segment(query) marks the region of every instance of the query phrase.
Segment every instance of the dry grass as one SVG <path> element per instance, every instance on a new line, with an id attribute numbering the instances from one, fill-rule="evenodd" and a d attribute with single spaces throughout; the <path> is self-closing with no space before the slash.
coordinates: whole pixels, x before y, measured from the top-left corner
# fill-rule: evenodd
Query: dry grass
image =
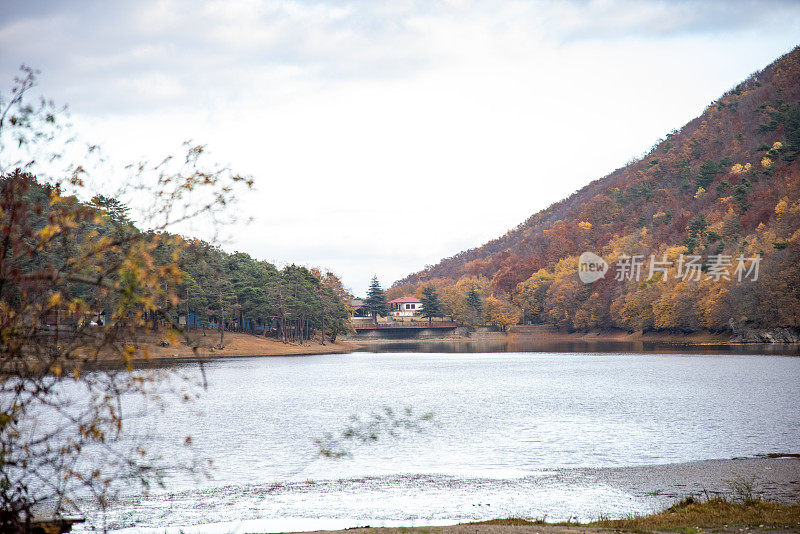
<path id="1" fill-rule="evenodd" d="M 702 502 L 692 497 L 687 498 L 661 512 L 645 516 L 638 516 L 617 520 L 602 520 L 591 523 L 587 526 L 634 530 L 681 530 L 701 528 L 727 528 L 735 526 L 760 527 L 780 527 L 794 529 L 800 528 L 800 504 L 789 505 L 757 500 L 749 500 L 741 502 L 735 502 L 721 498 L 712 498 Z"/>
<path id="2" fill-rule="evenodd" d="M 800 504 L 789 505 L 752 499 L 737 502 L 721 498 L 711 498 L 703 502 L 690 496 L 663 511 L 645 516 L 637 516 L 616 520 L 600 520 L 584 524 L 567 522 L 549 523 L 542 520 L 531 520 L 520 518 L 504 518 L 466 524 L 470 525 L 521 526 L 574 527 L 610 529 L 642 532 L 660 530 L 697 533 L 699 529 L 710 529 L 723 531 L 741 527 L 768 529 L 778 528 L 795 531 L 800 530 Z"/>
<path id="3" fill-rule="evenodd" d="M 474 522 L 464 524 L 471 525 L 492 525 L 515 526 L 542 525 L 548 525 L 544 520 L 529 520 L 521 518 L 499 518 L 486 521 Z"/>
<path id="4" fill-rule="evenodd" d="M 601 520 L 585 524 L 570 522 L 550 523 L 542 519 L 504 518 L 439 527 L 375 528 L 368 527 L 336 531 L 321 531 L 317 534 L 344 534 L 351 532 L 378 534 L 606 534 L 610 532 L 628 532 L 649 533 L 661 531 L 681 532 L 687 534 L 739 534 L 745 530 L 781 533 L 800 532 L 800 504 L 788 505 L 752 499 L 733 501 L 722 498 L 711 498 L 703 502 L 691 496 L 663 511 L 646 516 L 636 516 L 619 520 Z"/>

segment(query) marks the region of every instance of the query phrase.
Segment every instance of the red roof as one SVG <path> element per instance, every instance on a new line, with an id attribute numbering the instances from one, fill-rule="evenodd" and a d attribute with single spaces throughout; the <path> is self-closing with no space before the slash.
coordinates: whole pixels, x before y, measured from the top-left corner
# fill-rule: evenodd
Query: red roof
<path id="1" fill-rule="evenodd" d="M 390 305 L 392 303 L 420 303 L 422 302 L 418 299 L 414 297 L 402 297 L 389 301 Z"/>

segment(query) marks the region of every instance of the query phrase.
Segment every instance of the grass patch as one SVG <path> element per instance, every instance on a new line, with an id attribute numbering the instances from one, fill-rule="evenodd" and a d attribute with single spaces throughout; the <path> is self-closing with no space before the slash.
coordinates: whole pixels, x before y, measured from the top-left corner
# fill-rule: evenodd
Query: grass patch
<path id="1" fill-rule="evenodd" d="M 692 531 L 696 528 L 723 528 L 735 526 L 760 527 L 779 527 L 798 528 L 800 524 L 800 505 L 789 505 L 752 499 L 741 502 L 736 502 L 716 497 L 701 501 L 693 497 L 687 497 L 664 511 L 646 516 L 637 516 L 616 520 L 603 520 L 590 523 L 586 526 L 626 529 L 631 530 L 669 530 L 685 532 Z"/>
<path id="2" fill-rule="evenodd" d="M 748 491 L 743 493 L 748 497 L 737 500 L 729 500 L 723 497 L 713 497 L 703 500 L 692 496 L 687 497 L 663 511 L 645 516 L 633 516 L 619 520 L 602 519 L 587 523 L 565 522 L 548 523 L 543 519 L 503 518 L 465 524 L 472 525 L 498 525 L 521 526 L 531 525 L 568 526 L 607 528 L 639 532 L 658 530 L 695 534 L 698 529 L 730 529 L 735 527 L 800 529 L 800 504 L 789 505 L 755 499 Z"/>

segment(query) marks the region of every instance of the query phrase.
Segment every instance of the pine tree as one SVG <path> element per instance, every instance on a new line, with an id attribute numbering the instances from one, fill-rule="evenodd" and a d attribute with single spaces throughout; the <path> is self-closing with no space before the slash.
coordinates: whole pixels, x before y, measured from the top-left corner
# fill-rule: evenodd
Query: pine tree
<path id="1" fill-rule="evenodd" d="M 423 290 L 421 299 L 422 307 L 421 315 L 428 318 L 430 323 L 433 317 L 440 317 L 443 315 L 441 302 L 440 302 L 439 297 L 434 287 L 430 286 L 426 286 Z"/>
<path id="2" fill-rule="evenodd" d="M 480 313 L 482 309 L 482 305 L 479 293 L 475 287 L 471 287 L 468 293 L 467 298 L 467 305 L 475 310 Z"/>
<path id="3" fill-rule="evenodd" d="M 377 325 L 377 316 L 382 315 L 384 316 L 388 314 L 388 306 L 384 292 L 376 276 L 372 278 L 365 303 L 366 312 L 372 315 Z"/>
<path id="4" fill-rule="evenodd" d="M 466 299 L 466 303 L 469 311 L 468 312 L 471 324 L 474 325 L 478 323 L 482 314 L 482 303 L 480 294 L 474 286 L 469 289 Z"/>

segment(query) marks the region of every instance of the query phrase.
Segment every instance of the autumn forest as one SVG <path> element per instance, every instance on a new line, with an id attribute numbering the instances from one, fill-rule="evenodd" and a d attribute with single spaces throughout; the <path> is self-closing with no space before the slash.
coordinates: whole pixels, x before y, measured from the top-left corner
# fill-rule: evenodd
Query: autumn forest
<path id="1" fill-rule="evenodd" d="M 487 322 L 502 326 L 524 322 L 554 324 L 577 332 L 616 327 L 629 331 L 730 331 L 800 327 L 800 90 L 800 46 L 732 88 L 707 107 L 700 116 L 661 139 L 644 155 L 533 216 L 502 236 L 479 247 L 464 251 L 400 280 L 387 292 L 390 298 L 406 294 L 421 294 L 425 287 L 434 286 L 440 294 L 446 313 L 469 325 Z M 579 256 L 588 250 L 597 254 L 610 265 L 606 276 L 589 284 L 579 278 Z M 630 276 L 631 258 L 643 258 L 642 276 Z M 695 276 L 685 276 L 685 258 L 695 258 Z M 656 257 L 662 266 L 656 273 L 648 272 L 647 262 Z M 730 269 L 719 270 L 720 262 Z"/>

